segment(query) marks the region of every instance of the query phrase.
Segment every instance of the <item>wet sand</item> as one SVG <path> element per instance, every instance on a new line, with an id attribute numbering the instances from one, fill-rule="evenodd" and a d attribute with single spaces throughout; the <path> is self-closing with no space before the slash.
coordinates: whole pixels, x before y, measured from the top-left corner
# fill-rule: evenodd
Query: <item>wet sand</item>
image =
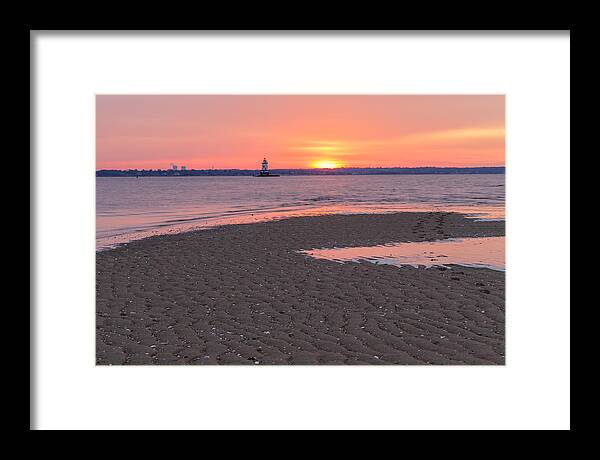
<path id="1" fill-rule="evenodd" d="M 364 246 L 397 242 L 430 241 L 445 238 L 493 236 L 505 235 L 504 221 L 475 221 L 454 213 L 401 213 L 393 214 L 304 217 L 260 223 L 224 226 L 200 231 L 148 238 L 96 254 L 97 285 L 96 362 L 101 365 L 110 364 L 297 364 L 505 364 L 505 281 L 503 272 L 481 268 L 453 267 L 414 268 L 351 262 L 343 264 L 309 257 L 297 251 L 323 247 Z"/>

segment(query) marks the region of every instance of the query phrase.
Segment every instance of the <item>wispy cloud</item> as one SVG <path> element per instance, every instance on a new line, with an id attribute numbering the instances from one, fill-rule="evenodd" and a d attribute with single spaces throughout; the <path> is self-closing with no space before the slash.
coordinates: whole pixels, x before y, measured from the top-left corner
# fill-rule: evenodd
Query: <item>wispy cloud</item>
<path id="1" fill-rule="evenodd" d="M 505 134 L 504 127 L 499 126 L 495 127 L 474 127 L 453 129 L 412 134 L 399 139 L 399 141 L 410 142 L 455 142 L 453 141 L 467 142 L 480 139 L 502 139 Z"/>
<path id="2" fill-rule="evenodd" d="M 350 155 L 356 152 L 381 148 L 419 147 L 419 148 L 438 147 L 445 145 L 454 147 L 467 146 L 475 142 L 489 140 L 502 141 L 505 134 L 504 126 L 494 127 L 474 127 L 412 133 L 399 137 L 384 139 L 358 139 L 343 141 L 309 141 L 293 146 L 292 150 L 314 153 L 331 154 L 346 154 Z"/>

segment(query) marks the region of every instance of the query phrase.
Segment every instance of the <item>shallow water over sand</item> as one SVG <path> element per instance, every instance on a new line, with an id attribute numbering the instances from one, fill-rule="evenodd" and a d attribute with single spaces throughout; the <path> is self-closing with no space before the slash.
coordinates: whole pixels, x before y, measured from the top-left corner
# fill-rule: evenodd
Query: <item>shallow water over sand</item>
<path id="1" fill-rule="evenodd" d="M 96 178 L 96 234 L 97 248 L 102 249 L 145 237 L 197 229 L 226 224 L 250 223 L 288 217 L 327 214 L 377 213 L 407 211 L 453 211 L 463 213 L 475 218 L 492 219 L 504 219 L 505 178 L 504 174 L 490 175 L 420 175 L 312 176 L 281 177 L 265 180 L 252 177 L 178 177 Z"/>
<path id="2" fill-rule="evenodd" d="M 484 237 L 480 238 L 458 238 L 428 242 L 401 243 L 385 245 L 362 247 L 354 247 L 310 250 L 302 252 L 314 258 L 331 260 L 337 262 L 360 261 L 366 261 L 378 264 L 388 264 L 398 266 L 408 265 L 416 267 L 421 266 L 429 267 L 436 266 L 459 265 L 478 268 L 487 268 L 500 271 L 505 271 L 505 237 Z"/>

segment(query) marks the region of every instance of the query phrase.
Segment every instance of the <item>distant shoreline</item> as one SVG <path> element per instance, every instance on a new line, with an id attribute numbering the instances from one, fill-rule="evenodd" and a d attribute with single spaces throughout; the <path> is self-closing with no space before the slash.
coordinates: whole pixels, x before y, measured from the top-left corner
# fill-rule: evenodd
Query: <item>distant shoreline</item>
<path id="1" fill-rule="evenodd" d="M 453 174 L 505 174 L 506 167 L 471 167 L 465 168 L 449 167 L 445 168 L 435 167 L 402 168 L 398 167 L 386 168 L 347 168 L 325 169 L 272 169 L 271 173 L 283 176 L 348 175 L 431 175 L 438 174 L 442 175 Z M 193 169 L 187 170 L 151 170 L 128 169 L 126 170 L 96 170 L 96 177 L 186 177 L 227 176 L 255 176 L 258 171 L 249 169 L 207 169 L 197 170 Z"/>

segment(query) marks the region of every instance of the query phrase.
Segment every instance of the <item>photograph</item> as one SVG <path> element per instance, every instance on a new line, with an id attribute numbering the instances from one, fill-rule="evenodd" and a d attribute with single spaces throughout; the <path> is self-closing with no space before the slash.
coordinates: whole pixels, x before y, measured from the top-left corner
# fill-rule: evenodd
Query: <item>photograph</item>
<path id="1" fill-rule="evenodd" d="M 505 201 L 505 94 L 95 94 L 95 365 L 156 366 L 160 365 L 299 366 L 389 365 L 506 366 L 505 277 L 512 267 L 505 263 L 506 224 Z"/>

